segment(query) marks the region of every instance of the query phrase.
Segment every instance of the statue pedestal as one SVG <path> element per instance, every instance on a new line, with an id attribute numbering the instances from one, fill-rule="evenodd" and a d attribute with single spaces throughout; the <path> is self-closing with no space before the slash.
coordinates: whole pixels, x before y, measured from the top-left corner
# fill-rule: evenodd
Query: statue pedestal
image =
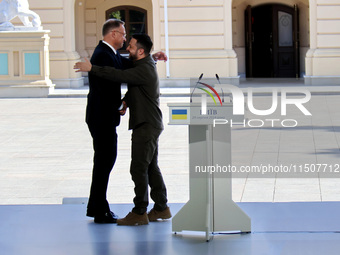
<path id="1" fill-rule="evenodd" d="M 51 31 L 45 30 L 26 31 L 22 30 L 15 30 L 13 31 L 0 31 L 0 97 L 47 97 L 50 92 L 54 90 L 54 85 L 50 79 L 49 60 L 49 38 L 48 33 Z"/>

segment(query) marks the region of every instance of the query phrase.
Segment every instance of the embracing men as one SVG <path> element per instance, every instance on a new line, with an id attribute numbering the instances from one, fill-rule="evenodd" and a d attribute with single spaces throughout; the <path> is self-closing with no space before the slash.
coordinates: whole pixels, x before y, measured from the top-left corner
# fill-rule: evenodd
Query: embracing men
<path id="1" fill-rule="evenodd" d="M 154 60 L 150 54 L 153 44 L 149 36 L 142 34 L 133 35 L 128 47 L 129 60 L 121 57 L 117 51 L 124 43 L 126 34 L 123 22 L 118 20 L 108 20 L 103 26 L 103 39 L 97 47 L 91 59 L 91 64 L 89 61 L 76 63 L 74 68 L 80 71 L 89 71 L 90 90 L 88 98 L 87 115 L 86 119 L 92 136 L 95 154 L 91 190 L 88 206 L 87 215 L 94 218 L 96 223 L 116 223 L 120 225 L 143 225 L 158 219 L 169 219 L 171 215 L 167 202 L 166 188 L 158 164 L 158 139 L 163 129 L 162 114 L 159 105 L 159 81 Z M 131 150 L 132 156 L 130 171 L 135 187 L 134 209 L 124 218 L 120 220 L 110 209 L 106 197 L 108 178 L 115 161 L 117 153 L 117 142 L 116 127 L 119 123 L 119 114 L 124 114 L 128 106 L 130 111 L 129 129 L 133 129 Z M 148 185 L 151 189 L 151 197 L 155 203 L 154 207 L 147 215 L 148 197 Z M 121 102 L 120 86 L 123 82 L 128 84 L 128 91 Z M 163 53 L 157 53 L 152 56 L 157 59 L 167 60 Z M 111 59 L 105 62 L 107 58 Z"/>

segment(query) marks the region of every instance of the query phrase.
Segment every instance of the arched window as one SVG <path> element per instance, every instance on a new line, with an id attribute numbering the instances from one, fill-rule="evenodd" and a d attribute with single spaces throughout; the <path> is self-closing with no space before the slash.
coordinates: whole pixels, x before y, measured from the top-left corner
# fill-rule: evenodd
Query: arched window
<path id="1" fill-rule="evenodd" d="M 106 11 L 106 19 L 113 18 L 119 19 L 125 22 L 125 27 L 127 35 L 127 41 L 128 43 L 130 39 L 133 34 L 138 33 L 147 33 L 147 11 L 141 8 L 136 7 L 132 6 L 119 6 L 110 9 Z M 122 53 L 126 53 L 126 46 L 124 43 L 124 47 L 119 51 Z"/>

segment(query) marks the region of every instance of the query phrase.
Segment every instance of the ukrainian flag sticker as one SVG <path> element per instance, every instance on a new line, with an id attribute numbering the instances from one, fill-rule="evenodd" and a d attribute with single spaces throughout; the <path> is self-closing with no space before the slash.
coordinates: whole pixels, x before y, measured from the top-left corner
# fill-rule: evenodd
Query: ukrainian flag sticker
<path id="1" fill-rule="evenodd" d="M 187 118 L 188 112 L 187 114 L 187 109 L 172 109 L 172 120 L 186 120 Z"/>

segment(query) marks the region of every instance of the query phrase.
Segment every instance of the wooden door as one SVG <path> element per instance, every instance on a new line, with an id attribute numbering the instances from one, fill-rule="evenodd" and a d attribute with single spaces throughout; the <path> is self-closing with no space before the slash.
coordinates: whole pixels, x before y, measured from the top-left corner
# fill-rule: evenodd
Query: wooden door
<path id="1" fill-rule="evenodd" d="M 273 70 L 274 77 L 299 77 L 299 55 L 298 22 L 298 11 L 297 7 L 293 8 L 285 6 L 279 5 L 274 5 L 273 8 Z"/>
<path id="2" fill-rule="evenodd" d="M 248 6 L 245 12 L 245 23 L 246 73 L 246 77 L 299 77 L 299 38 L 298 9 L 296 5 L 294 8 L 288 6 L 280 5 L 262 5 L 257 7 Z"/>

